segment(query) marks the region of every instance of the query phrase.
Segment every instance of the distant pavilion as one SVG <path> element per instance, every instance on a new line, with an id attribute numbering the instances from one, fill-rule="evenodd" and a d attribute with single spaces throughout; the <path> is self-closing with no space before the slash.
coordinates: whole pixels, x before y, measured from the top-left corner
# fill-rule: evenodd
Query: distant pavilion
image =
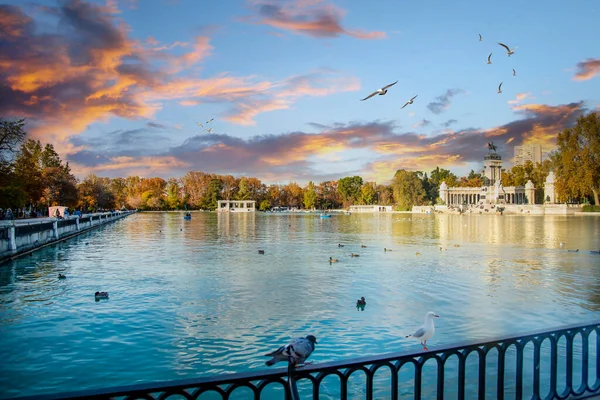
<path id="1" fill-rule="evenodd" d="M 218 206 L 216 210 L 218 212 L 255 212 L 255 208 L 256 202 L 255 200 L 218 200 Z"/>

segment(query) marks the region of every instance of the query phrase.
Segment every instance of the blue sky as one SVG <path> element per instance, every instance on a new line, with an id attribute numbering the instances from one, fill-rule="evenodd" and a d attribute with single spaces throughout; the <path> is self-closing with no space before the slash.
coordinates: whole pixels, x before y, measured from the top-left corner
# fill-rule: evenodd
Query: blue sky
<path id="1" fill-rule="evenodd" d="M 0 104 L 2 117 L 27 117 L 30 135 L 54 144 L 79 177 L 92 173 L 103 176 L 181 176 L 188 170 L 257 177 L 267 183 L 333 179 L 356 174 L 377 182 L 390 181 L 398 168 L 429 171 L 439 165 L 461 175 L 480 169 L 487 142 L 493 139 L 509 165 L 515 144 L 541 143 L 545 151 L 551 150 L 558 132 L 573 125 L 577 117 L 598 109 L 600 102 L 600 48 L 597 43 L 597 22 L 600 18 L 600 5 L 592 0 L 571 3 L 555 1 L 451 2 L 272 0 L 191 1 L 174 0 L 50 1 L 31 3 L 9 1 L 0 6 L 0 26 L 2 30 L 0 72 L 6 100 Z M 377 89 L 398 80 L 386 95 L 358 101 Z M 497 42 L 518 46 L 511 58 Z M 211 134 L 196 125 L 213 118 Z M 414 103 L 401 110 L 402 104 L 418 93 Z M 492 65 L 485 64 L 491 51 Z M 496 93 L 501 81 L 503 94 Z"/>

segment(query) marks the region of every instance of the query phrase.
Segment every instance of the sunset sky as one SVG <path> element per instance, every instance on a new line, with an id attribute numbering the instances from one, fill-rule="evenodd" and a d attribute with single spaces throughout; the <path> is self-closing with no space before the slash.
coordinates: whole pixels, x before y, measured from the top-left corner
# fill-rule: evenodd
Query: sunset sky
<path id="1" fill-rule="evenodd" d="M 463 176 L 471 169 L 481 170 L 487 142 L 494 141 L 507 164 L 512 161 L 514 144 L 541 143 L 545 152 L 551 150 L 558 133 L 582 115 L 600 108 L 600 45 L 597 40 L 600 3 L 596 0 L 469 1 L 261 0 L 167 0 L 37 1 L 13 0 L 0 3 L 0 117 L 9 118 L 27 117 L 30 136 L 53 144 L 80 179 L 89 173 L 112 177 L 128 175 L 178 177 L 190 170 L 257 177 L 265 183 L 323 181 L 355 174 L 379 183 L 389 182 L 398 168 L 429 171 L 439 165 Z M 386 95 L 358 101 L 377 89 L 398 80 Z M 510 58 L 497 41 L 517 48 Z M 418 93 L 414 103 L 401 110 L 403 104 Z M 196 122 L 214 129 L 206 133 Z M 503 94 L 496 93 L 501 81 Z M 492 64 L 486 64 L 490 51 Z"/>

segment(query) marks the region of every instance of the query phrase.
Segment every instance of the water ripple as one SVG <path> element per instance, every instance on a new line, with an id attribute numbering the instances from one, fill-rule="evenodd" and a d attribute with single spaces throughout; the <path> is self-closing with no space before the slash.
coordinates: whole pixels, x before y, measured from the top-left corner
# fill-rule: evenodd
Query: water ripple
<path id="1" fill-rule="evenodd" d="M 337 216 L 323 221 L 315 215 L 217 215 L 213 213 L 195 213 L 192 221 L 184 221 L 178 213 L 151 213 L 136 215 L 39 251 L 0 268 L 0 397 L 102 387 L 181 378 L 265 368 L 265 354 L 294 337 L 313 333 L 319 342 L 312 361 L 320 362 L 419 348 L 418 342 L 403 338 L 421 324 L 424 314 L 431 309 L 440 315 L 431 346 L 482 339 L 595 319 L 600 315 L 600 276 L 596 256 L 585 251 L 599 248 L 600 226 L 598 219 L 575 217 L 532 217 L 384 215 Z M 580 253 L 568 253 L 559 243 L 577 243 Z M 94 301 L 94 291 L 109 291 L 109 301 Z M 361 295 L 368 300 L 363 312 L 353 306 Z M 56 279 L 59 272 L 68 276 L 64 281 Z M 323 391 L 333 398 L 336 388 Z M 329 257 L 340 260 L 330 265 Z"/>

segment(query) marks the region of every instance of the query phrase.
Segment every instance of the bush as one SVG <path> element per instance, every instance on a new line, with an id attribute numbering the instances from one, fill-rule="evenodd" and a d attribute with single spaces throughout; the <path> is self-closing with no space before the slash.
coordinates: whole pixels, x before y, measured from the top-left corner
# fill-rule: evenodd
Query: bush
<path id="1" fill-rule="evenodd" d="M 583 212 L 600 212 L 600 205 L 585 205 L 583 208 Z"/>

